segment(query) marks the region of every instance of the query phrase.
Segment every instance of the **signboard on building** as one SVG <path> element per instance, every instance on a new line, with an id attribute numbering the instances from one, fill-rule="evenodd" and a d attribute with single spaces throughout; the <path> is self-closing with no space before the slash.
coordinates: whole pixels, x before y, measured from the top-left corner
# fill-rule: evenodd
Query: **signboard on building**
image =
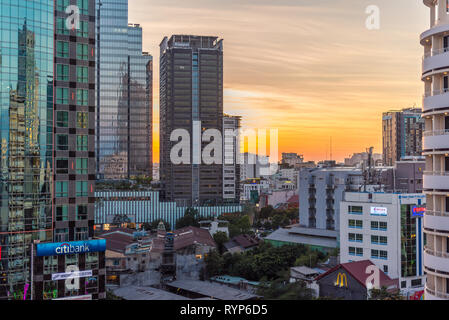
<path id="1" fill-rule="evenodd" d="M 412 216 L 415 217 L 423 217 L 425 212 L 426 212 L 426 207 L 418 206 L 414 206 L 412 209 Z"/>
<path id="2" fill-rule="evenodd" d="M 387 216 L 387 208 L 383 207 L 371 207 L 370 213 L 372 214 L 370 215 Z"/>
<path id="3" fill-rule="evenodd" d="M 52 299 L 55 300 L 92 300 L 92 295 L 90 294 L 88 295 L 76 296 L 60 298 Z"/>
<path id="4" fill-rule="evenodd" d="M 77 278 L 90 277 L 92 276 L 92 270 L 88 270 L 84 271 L 77 271 L 61 273 L 52 274 L 52 279 L 53 281 L 60 280 L 73 279 Z"/>
<path id="5" fill-rule="evenodd" d="M 36 256 L 50 256 L 72 254 L 76 254 L 92 252 L 102 252 L 106 250 L 106 239 L 99 239 L 97 240 L 91 240 L 70 242 L 52 243 L 40 243 L 36 245 Z"/>

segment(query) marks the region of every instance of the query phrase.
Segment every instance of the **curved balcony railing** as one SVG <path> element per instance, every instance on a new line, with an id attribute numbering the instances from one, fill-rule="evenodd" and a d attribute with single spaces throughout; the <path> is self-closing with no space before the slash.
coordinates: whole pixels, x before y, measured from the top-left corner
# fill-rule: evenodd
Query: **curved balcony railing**
<path id="1" fill-rule="evenodd" d="M 423 173 L 424 175 L 441 176 L 449 176 L 449 171 L 424 171 Z"/>
<path id="2" fill-rule="evenodd" d="M 435 49 L 434 49 L 430 51 L 425 53 L 422 58 L 423 60 L 430 57 L 442 54 L 448 52 L 449 52 L 449 47 L 445 47 L 447 48 Z"/>
<path id="3" fill-rule="evenodd" d="M 449 129 L 441 129 L 439 130 L 431 130 L 423 132 L 423 136 L 434 136 L 449 135 Z"/>
<path id="4" fill-rule="evenodd" d="M 443 292 L 437 291 L 434 290 L 427 287 L 426 286 L 426 291 L 431 295 L 444 299 L 449 299 L 449 294 Z"/>
<path id="5" fill-rule="evenodd" d="M 425 98 L 432 96 L 441 95 L 449 92 L 449 88 L 444 88 L 440 90 L 436 90 L 426 91 L 425 92 L 423 96 Z"/>
<path id="6" fill-rule="evenodd" d="M 449 212 L 445 212 L 432 210 L 426 210 L 426 215 L 434 216 L 449 217 Z"/>
<path id="7" fill-rule="evenodd" d="M 430 255 L 442 258 L 449 258 L 449 253 L 440 251 L 433 250 L 426 246 L 424 248 L 425 253 L 430 254 Z"/>

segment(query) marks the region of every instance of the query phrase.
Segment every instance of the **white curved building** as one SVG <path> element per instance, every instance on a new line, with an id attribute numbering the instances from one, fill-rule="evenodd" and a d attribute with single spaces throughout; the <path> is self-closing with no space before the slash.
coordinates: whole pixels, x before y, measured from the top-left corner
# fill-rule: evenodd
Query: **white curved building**
<path id="1" fill-rule="evenodd" d="M 425 296 L 425 300 L 434 300 L 449 299 L 449 0 L 424 0 L 424 4 L 430 8 L 430 28 L 421 34 L 420 41 L 425 50 L 422 65 L 422 79 L 425 84 L 425 92 L 423 100 L 423 116 L 425 120 L 425 130 L 423 140 L 423 154 L 426 158 L 426 170 L 424 174 L 423 187 L 427 197 L 427 210 L 424 220 L 424 229 L 426 240 L 424 256 L 424 266 L 427 277 Z"/>

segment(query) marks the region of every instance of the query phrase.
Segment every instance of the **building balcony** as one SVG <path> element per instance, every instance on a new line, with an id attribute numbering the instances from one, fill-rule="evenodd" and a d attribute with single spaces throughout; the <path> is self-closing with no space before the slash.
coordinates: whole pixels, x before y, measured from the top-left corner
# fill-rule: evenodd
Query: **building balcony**
<path id="1" fill-rule="evenodd" d="M 431 289 L 426 286 L 425 296 L 425 300 L 449 300 L 449 294 Z"/>
<path id="2" fill-rule="evenodd" d="M 436 215 L 426 214 L 424 217 L 424 227 L 429 228 L 437 230 L 444 230 L 449 231 L 449 213 L 444 212 L 446 213 L 439 212 L 439 214 L 446 214 L 444 215 Z"/>
<path id="3" fill-rule="evenodd" d="M 435 270 L 436 273 L 442 272 L 447 273 L 449 273 L 449 255 L 446 253 L 436 251 L 432 250 L 426 248 L 424 251 L 424 264 L 426 268 L 430 268 L 434 270 Z"/>
<path id="4" fill-rule="evenodd" d="M 423 150 L 444 149 L 449 149 L 449 130 L 435 130 L 433 131 L 426 131 L 423 135 Z"/>
<path id="5" fill-rule="evenodd" d="M 422 73 L 424 74 L 430 71 L 447 67 L 449 68 L 449 48 L 444 48 L 442 49 L 434 50 L 430 53 L 424 55 L 422 61 Z"/>
<path id="6" fill-rule="evenodd" d="M 428 91 L 424 93 L 423 100 L 423 111 L 425 112 L 436 109 L 440 109 L 449 108 L 449 89 L 444 89 L 442 90 Z"/>
<path id="7" fill-rule="evenodd" d="M 449 188 L 449 172 L 433 171 L 425 171 L 423 177 L 423 185 L 424 189 L 446 190 L 448 190 Z"/>

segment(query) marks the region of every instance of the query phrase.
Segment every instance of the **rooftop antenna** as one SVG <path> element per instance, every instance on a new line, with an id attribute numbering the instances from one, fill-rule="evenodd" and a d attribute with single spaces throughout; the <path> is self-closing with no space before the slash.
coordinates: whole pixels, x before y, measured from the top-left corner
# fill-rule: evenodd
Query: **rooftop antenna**
<path id="1" fill-rule="evenodd" d="M 330 138 L 330 161 L 332 161 L 332 135 Z"/>

